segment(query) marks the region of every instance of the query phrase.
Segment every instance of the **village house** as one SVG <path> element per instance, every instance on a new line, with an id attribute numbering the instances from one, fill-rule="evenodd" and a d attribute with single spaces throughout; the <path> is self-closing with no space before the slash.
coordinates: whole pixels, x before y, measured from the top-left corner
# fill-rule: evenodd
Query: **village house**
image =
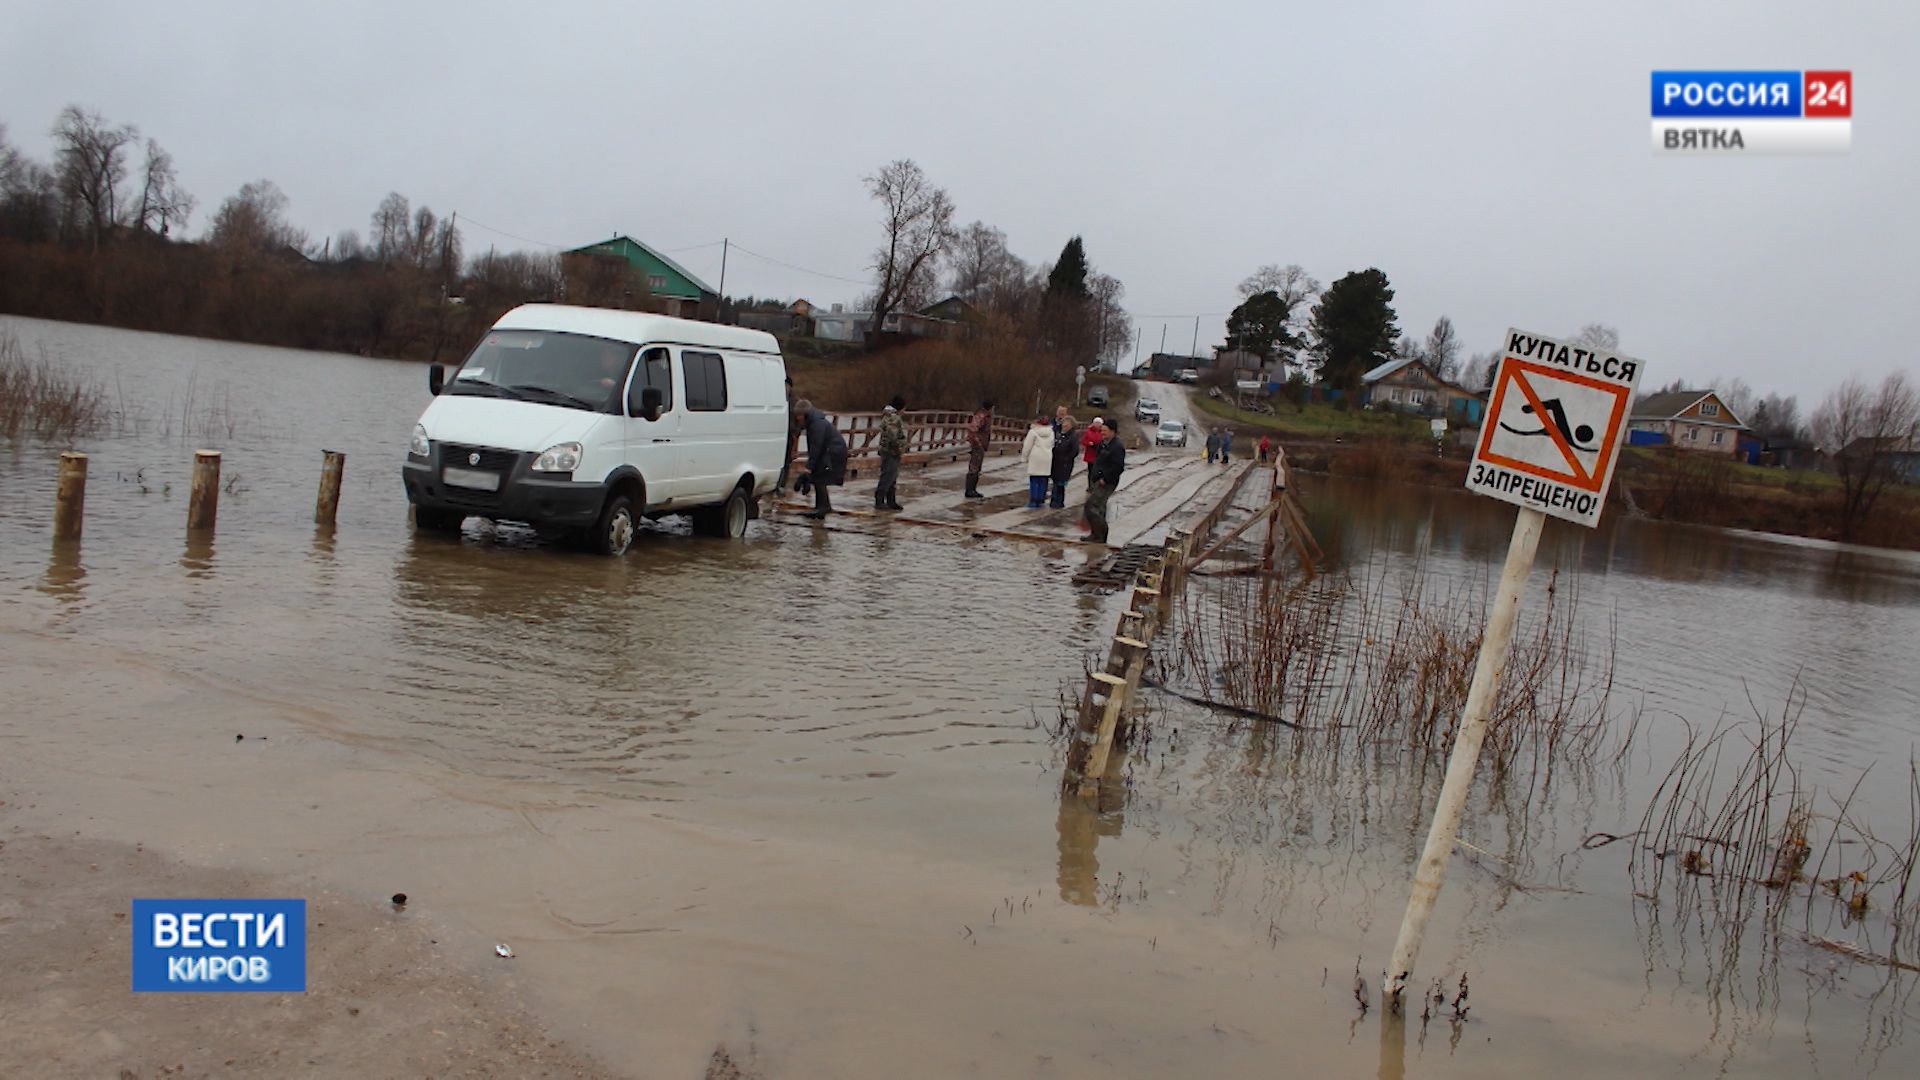
<path id="1" fill-rule="evenodd" d="M 1838 457 L 1856 461 L 1880 459 L 1889 464 L 1894 478 L 1903 484 L 1920 484 L 1920 435 L 1878 438 L 1865 437 L 1853 439 L 1839 452 Z"/>
<path id="2" fill-rule="evenodd" d="M 816 337 L 816 325 L 813 317 L 814 307 L 807 299 L 801 298 L 782 308 L 767 307 L 740 311 L 736 317 L 737 324 L 744 327 L 796 337 Z"/>
<path id="3" fill-rule="evenodd" d="M 1629 444 L 1636 446 L 1665 446 L 1682 450 L 1735 456 L 1739 451 L 1740 434 L 1745 427 L 1713 390 L 1682 390 L 1650 394 L 1635 402 L 1629 418 Z"/>
<path id="4" fill-rule="evenodd" d="M 623 260 L 644 280 L 648 293 L 660 313 L 685 318 L 710 317 L 718 311 L 719 293 L 674 260 L 638 240 L 622 235 L 616 235 L 608 240 L 565 252 L 563 258 L 601 258 Z"/>
<path id="5" fill-rule="evenodd" d="M 1363 405 L 1378 409 L 1388 409 L 1429 417 L 1443 417 L 1457 425 L 1478 427 L 1485 407 L 1485 401 L 1477 394 L 1441 377 L 1423 361 L 1415 358 L 1402 358 L 1382 363 L 1363 374 L 1361 394 Z"/>

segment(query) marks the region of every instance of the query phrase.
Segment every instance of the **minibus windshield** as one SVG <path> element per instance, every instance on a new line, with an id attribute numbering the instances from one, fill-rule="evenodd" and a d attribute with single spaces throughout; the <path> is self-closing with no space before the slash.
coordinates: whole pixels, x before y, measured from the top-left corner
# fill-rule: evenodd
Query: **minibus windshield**
<path id="1" fill-rule="evenodd" d="M 447 387 L 450 394 L 506 397 L 593 411 L 605 411 L 618 402 L 636 346 L 628 342 L 561 332 L 537 330 L 491 330 L 470 355 Z"/>

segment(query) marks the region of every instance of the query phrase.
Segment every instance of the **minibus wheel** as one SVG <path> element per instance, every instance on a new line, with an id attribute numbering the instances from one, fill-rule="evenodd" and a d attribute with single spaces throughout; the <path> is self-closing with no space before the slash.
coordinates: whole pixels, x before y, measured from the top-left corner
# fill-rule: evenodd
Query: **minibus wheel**
<path id="1" fill-rule="evenodd" d="M 748 485 L 744 482 L 736 487 L 724 503 L 716 507 L 706 507 L 695 510 L 691 514 L 693 529 L 696 535 L 734 539 L 738 539 L 744 536 L 748 522 L 752 517 Z"/>
<path id="2" fill-rule="evenodd" d="M 631 500 L 627 495 L 617 493 L 609 497 L 597 524 L 588 537 L 589 546 L 596 553 L 609 556 L 622 556 L 631 545 L 636 526 Z"/>

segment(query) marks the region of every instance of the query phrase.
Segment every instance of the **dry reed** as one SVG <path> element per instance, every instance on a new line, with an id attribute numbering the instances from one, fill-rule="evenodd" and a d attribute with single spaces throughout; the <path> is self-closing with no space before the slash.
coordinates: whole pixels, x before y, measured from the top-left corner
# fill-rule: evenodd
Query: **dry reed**
<path id="1" fill-rule="evenodd" d="M 110 425 L 113 419 L 104 388 L 55 364 L 43 345 L 37 357 L 29 360 L 17 337 L 10 332 L 0 333 L 0 435 L 10 438 L 28 437 L 51 443 L 66 443 L 95 434 Z"/>

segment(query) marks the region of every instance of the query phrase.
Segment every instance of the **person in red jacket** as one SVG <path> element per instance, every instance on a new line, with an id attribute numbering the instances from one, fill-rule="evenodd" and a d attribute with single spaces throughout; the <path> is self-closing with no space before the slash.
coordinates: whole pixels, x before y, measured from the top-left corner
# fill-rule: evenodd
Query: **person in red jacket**
<path id="1" fill-rule="evenodd" d="M 1100 444 L 1104 438 L 1104 419 L 1096 417 L 1080 436 L 1080 444 L 1083 458 L 1088 468 L 1089 494 L 1092 490 L 1092 464 L 1099 451 Z M 1092 526 L 1084 515 L 1083 507 L 1083 516 L 1079 524 L 1081 531 L 1090 533 Z"/>

